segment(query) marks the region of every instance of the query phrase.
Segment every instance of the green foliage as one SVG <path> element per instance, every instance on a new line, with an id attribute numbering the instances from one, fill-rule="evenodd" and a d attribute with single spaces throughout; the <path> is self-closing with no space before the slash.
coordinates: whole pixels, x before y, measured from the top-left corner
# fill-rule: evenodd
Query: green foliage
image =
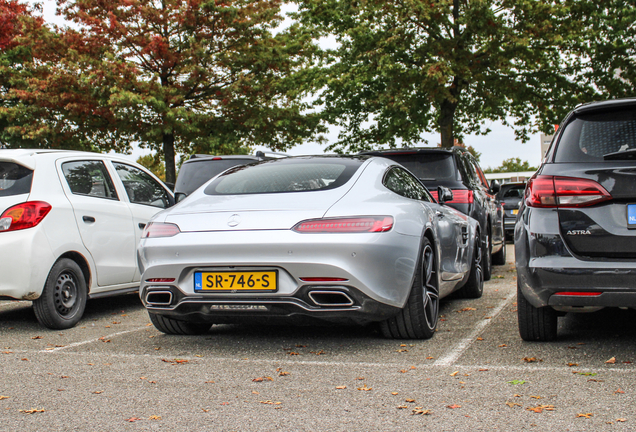
<path id="1" fill-rule="evenodd" d="M 336 39 L 338 46 L 325 52 L 323 86 L 319 101 L 332 124 L 340 126 L 343 131 L 331 150 L 352 152 L 384 145 L 413 145 L 423 143 L 422 132 L 440 131 L 442 147 L 452 147 L 455 138 L 461 139 L 464 134 L 487 134 L 486 122 L 497 121 L 510 126 L 509 118 L 513 118 L 517 136 L 527 141 L 530 132 L 553 125 L 572 107 L 592 93 L 592 89 L 569 78 L 581 66 L 578 57 L 563 55 L 571 40 L 581 34 L 581 21 L 571 19 L 568 8 L 563 2 L 527 0 L 470 1 L 466 0 L 359 0 L 299 0 L 299 20 Z"/>
<path id="2" fill-rule="evenodd" d="M 136 162 L 150 170 L 154 174 L 163 181 L 165 181 L 165 164 L 160 155 L 156 154 L 150 154 L 144 155 L 139 157 Z"/>
<path id="3" fill-rule="evenodd" d="M 518 157 L 512 157 L 514 158 L 505 159 L 499 167 L 493 168 L 488 167 L 484 172 L 487 173 L 495 173 L 518 172 L 535 171 L 539 168 L 537 167 L 530 166 L 528 161 L 523 161 Z"/>

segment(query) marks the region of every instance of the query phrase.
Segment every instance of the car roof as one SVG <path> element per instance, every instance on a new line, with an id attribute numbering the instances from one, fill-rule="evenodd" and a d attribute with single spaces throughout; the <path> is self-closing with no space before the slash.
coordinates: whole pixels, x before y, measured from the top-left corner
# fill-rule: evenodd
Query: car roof
<path id="1" fill-rule="evenodd" d="M 0 160 L 15 162 L 30 169 L 35 169 L 35 160 L 43 157 L 55 159 L 59 157 L 98 157 L 122 162 L 138 166 L 138 164 L 122 156 L 123 155 L 72 150 L 56 149 L 0 149 Z"/>
<path id="2" fill-rule="evenodd" d="M 390 154 L 395 155 L 423 154 L 428 153 L 451 153 L 459 151 L 466 151 L 466 148 L 455 146 L 451 148 L 431 147 L 406 147 L 402 148 L 382 149 L 366 151 L 360 152 L 361 155 L 378 155 L 378 156 Z"/>
<path id="3" fill-rule="evenodd" d="M 621 108 L 629 106 L 636 106 L 636 98 L 620 98 L 616 99 L 602 101 L 598 101 L 582 104 L 576 107 L 573 112 L 577 114 L 593 112 L 598 111 L 603 111 L 609 109 Z"/>

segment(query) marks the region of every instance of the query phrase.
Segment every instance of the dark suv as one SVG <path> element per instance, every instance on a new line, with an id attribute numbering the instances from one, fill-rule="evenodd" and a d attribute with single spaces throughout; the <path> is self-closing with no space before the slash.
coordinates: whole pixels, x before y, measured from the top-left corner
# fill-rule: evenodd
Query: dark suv
<path id="1" fill-rule="evenodd" d="M 524 195 L 524 191 L 526 186 L 526 182 L 516 182 L 512 183 L 504 183 L 497 195 L 498 202 L 502 205 L 504 213 L 504 227 L 506 236 L 512 236 L 520 204 Z"/>
<path id="2" fill-rule="evenodd" d="M 581 105 L 570 112 L 560 126 L 542 165 L 528 183 L 515 228 L 515 244 L 518 291 L 518 321 L 520 334 L 523 340 L 549 341 L 556 338 L 558 317 L 567 312 L 589 312 L 605 307 L 636 307 L 636 99 L 620 99 Z"/>
<path id="3" fill-rule="evenodd" d="M 195 190 L 212 178 L 228 169 L 238 165 L 244 165 L 268 159 L 280 158 L 288 156 L 281 153 L 266 153 L 259 151 L 252 155 L 219 155 L 221 156 L 195 154 L 188 160 L 184 162 L 179 171 L 177 179 L 174 187 L 175 199 L 179 201 L 189 195 Z"/>
<path id="4" fill-rule="evenodd" d="M 501 265 L 505 263 L 505 243 L 503 223 L 503 212 L 500 206 L 496 203 L 495 196 L 500 187 L 498 182 L 493 180 L 489 186 L 482 171 L 474 157 L 464 147 L 453 147 L 452 149 L 430 148 L 409 148 L 371 151 L 362 153 L 385 157 L 403 165 L 422 181 L 437 200 L 437 186 L 445 186 L 451 189 L 454 197 L 444 203 L 475 219 L 479 222 L 484 250 L 484 279 L 489 281 L 491 274 L 491 264 Z"/>

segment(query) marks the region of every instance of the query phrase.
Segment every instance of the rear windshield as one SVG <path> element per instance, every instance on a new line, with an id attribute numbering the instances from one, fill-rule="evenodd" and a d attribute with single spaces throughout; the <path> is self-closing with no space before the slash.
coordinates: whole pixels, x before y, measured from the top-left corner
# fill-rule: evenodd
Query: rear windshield
<path id="1" fill-rule="evenodd" d="M 555 159 L 556 162 L 591 162 L 604 161 L 603 156 L 607 154 L 624 151 L 636 148 L 636 109 L 613 111 L 601 113 L 581 115 L 566 125 L 557 147 Z"/>
<path id="2" fill-rule="evenodd" d="M 12 162 L 0 162 L 0 196 L 9 196 L 30 193 L 33 174 L 34 171 Z"/>
<path id="3" fill-rule="evenodd" d="M 453 155 L 448 153 L 422 153 L 418 154 L 398 155 L 400 154 L 382 155 L 401 164 L 422 181 L 439 180 L 461 180 L 460 175 L 454 164 Z"/>
<path id="4" fill-rule="evenodd" d="M 192 162 L 184 163 L 181 168 L 174 189 L 175 193 L 180 192 L 188 195 L 212 178 L 231 167 L 255 162 L 255 159 L 220 159 L 216 160 L 208 159 L 194 160 Z"/>
<path id="5" fill-rule="evenodd" d="M 259 164 L 239 167 L 230 170 L 219 177 L 206 187 L 205 193 L 209 195 L 226 195 L 303 192 L 332 189 L 341 186 L 349 180 L 361 164 L 361 160 L 347 159 L 309 159 L 286 159 L 263 162 Z"/>
<path id="6" fill-rule="evenodd" d="M 509 187 L 505 187 L 505 186 L 506 185 L 502 186 L 502 192 L 501 198 L 522 198 L 525 190 L 525 185 L 517 185 Z"/>

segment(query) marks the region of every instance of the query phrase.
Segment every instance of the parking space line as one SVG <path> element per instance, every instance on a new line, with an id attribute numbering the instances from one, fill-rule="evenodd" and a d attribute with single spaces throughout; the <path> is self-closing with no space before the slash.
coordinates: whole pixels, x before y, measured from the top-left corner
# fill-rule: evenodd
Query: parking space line
<path id="1" fill-rule="evenodd" d="M 99 341 L 101 339 L 108 339 L 113 337 L 131 333 L 146 329 L 149 327 L 145 326 L 137 329 L 123 331 L 104 336 L 101 337 L 74 343 L 60 347 L 49 349 L 40 350 L 39 353 L 49 353 L 56 352 L 67 349 L 88 344 Z"/>
<path id="2" fill-rule="evenodd" d="M 513 294 L 507 297 L 501 304 L 494 309 L 490 319 L 485 319 L 476 325 L 475 325 L 473 330 L 468 336 L 464 338 L 446 355 L 435 362 L 435 365 L 440 366 L 448 366 L 453 364 L 461 356 L 483 331 L 501 312 L 508 305 L 515 299 L 515 295 Z"/>

